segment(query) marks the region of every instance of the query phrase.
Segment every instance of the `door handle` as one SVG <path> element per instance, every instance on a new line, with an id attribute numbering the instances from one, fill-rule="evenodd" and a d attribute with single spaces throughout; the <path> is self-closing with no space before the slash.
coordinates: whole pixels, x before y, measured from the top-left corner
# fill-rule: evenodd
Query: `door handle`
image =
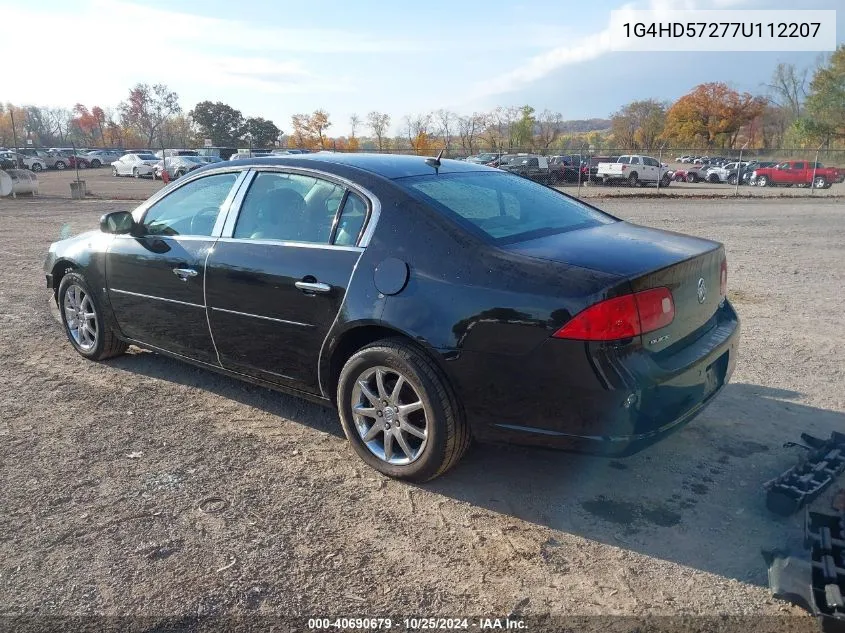
<path id="1" fill-rule="evenodd" d="M 294 283 L 296 288 L 306 293 L 326 293 L 331 290 L 331 286 L 325 283 L 314 281 L 315 282 L 298 281 Z"/>
<path id="2" fill-rule="evenodd" d="M 172 269 L 174 274 L 181 280 L 186 282 L 190 277 L 195 277 L 199 274 L 196 270 L 189 268 L 177 268 Z"/>

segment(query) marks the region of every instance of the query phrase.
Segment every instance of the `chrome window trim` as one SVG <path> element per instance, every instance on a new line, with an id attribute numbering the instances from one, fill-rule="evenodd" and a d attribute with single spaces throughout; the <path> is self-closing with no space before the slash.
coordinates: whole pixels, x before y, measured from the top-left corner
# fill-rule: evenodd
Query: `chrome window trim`
<path id="1" fill-rule="evenodd" d="M 161 297 L 140 293 L 133 292 L 115 288 L 110 288 L 109 291 L 120 294 L 132 296 L 140 298 L 150 299 L 192 307 L 203 309 L 207 306 L 198 304 Z"/>
<path id="2" fill-rule="evenodd" d="M 349 190 L 358 194 L 364 199 L 368 206 L 368 213 L 363 230 L 355 247 L 341 246 L 337 245 L 308 243 L 316 246 L 334 249 L 365 248 L 369 245 L 381 214 L 381 205 L 379 200 L 372 192 L 351 180 L 322 170 L 290 166 L 252 165 L 249 170 L 254 174 L 261 172 L 289 173 L 319 178 L 344 186 Z M 221 238 L 230 239 L 236 239 L 250 243 L 258 243 L 260 240 L 251 240 L 247 238 L 233 238 L 234 227 L 241 210 L 241 206 L 251 183 L 255 176 L 242 187 L 243 195 L 238 195 L 231 206 L 229 216 L 225 224 Z M 272 241 L 272 243 L 297 246 L 307 243 Z"/>
<path id="3" fill-rule="evenodd" d="M 200 178 L 213 175 L 217 175 L 230 172 L 248 172 L 250 168 L 243 166 L 233 166 L 226 168 L 222 168 L 206 171 L 202 171 L 201 173 L 191 172 L 179 179 L 173 181 L 155 193 L 132 211 L 133 218 L 135 222 L 140 224 L 149 208 L 176 190 Z M 238 179 L 233 183 L 233 189 L 238 185 Z M 239 173 L 238 178 L 244 177 Z"/>
<path id="4" fill-rule="evenodd" d="M 257 314 L 249 313 L 215 307 L 210 307 L 209 310 L 217 311 L 236 315 L 266 320 L 288 325 L 293 325 L 308 328 L 316 327 L 315 325 L 294 321 L 265 316 Z"/>
<path id="5" fill-rule="evenodd" d="M 363 252 L 365 248 L 357 246 L 332 245 L 323 243 L 287 241 L 281 240 L 240 238 L 228 237 L 219 237 L 216 242 L 223 243 L 237 243 L 257 245 L 290 247 L 342 251 Z"/>
<path id="6" fill-rule="evenodd" d="M 235 225 L 239 217 L 243 201 L 255 178 L 258 172 L 254 170 L 250 169 L 246 178 L 234 199 L 219 237 L 224 238 L 230 238 L 233 234 Z"/>

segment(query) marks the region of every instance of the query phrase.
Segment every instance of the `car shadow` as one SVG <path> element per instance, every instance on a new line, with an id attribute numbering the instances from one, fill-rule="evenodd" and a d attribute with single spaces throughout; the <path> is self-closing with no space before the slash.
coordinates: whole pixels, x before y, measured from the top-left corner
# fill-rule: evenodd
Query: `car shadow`
<path id="1" fill-rule="evenodd" d="M 291 396 L 257 385 L 233 378 L 162 355 L 132 347 L 130 353 L 107 361 L 110 367 L 137 374 L 207 391 L 228 399 L 282 418 L 306 425 L 319 431 L 344 439 L 344 435 L 334 410 L 295 396 Z"/>
<path id="2" fill-rule="evenodd" d="M 444 476 L 421 486 L 425 490 L 542 526 L 749 583 L 766 585 L 766 571 L 760 551 L 769 548 L 801 550 L 802 512 L 783 519 L 766 510 L 763 484 L 796 463 L 803 450 L 783 447 L 785 442 L 800 441 L 801 431 L 827 439 L 832 431 L 845 429 L 845 414 L 800 404 L 800 393 L 755 384 L 729 384 L 705 411 L 682 430 L 632 457 L 615 459 L 516 446 L 474 445 L 459 465 Z M 110 367 L 203 390 L 343 439 L 334 410 L 148 352 L 139 352 L 110 360 Z"/>
<path id="3" fill-rule="evenodd" d="M 803 512 L 784 519 L 767 511 L 762 485 L 796 463 L 803 449 L 783 447 L 786 442 L 800 441 L 801 431 L 827 439 L 832 431 L 845 429 L 845 414 L 799 404 L 800 393 L 750 384 L 729 384 L 705 411 L 682 430 L 638 454 L 620 460 L 542 450 L 500 446 L 476 447 L 454 471 L 426 486 L 429 490 L 504 514 L 572 534 L 746 582 L 765 585 L 767 576 L 760 550 L 774 548 L 801 551 Z"/>

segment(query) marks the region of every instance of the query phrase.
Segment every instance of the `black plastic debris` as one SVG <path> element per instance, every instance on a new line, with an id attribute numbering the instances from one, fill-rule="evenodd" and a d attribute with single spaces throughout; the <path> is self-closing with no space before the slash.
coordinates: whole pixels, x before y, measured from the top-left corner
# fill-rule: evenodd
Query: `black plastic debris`
<path id="1" fill-rule="evenodd" d="M 845 434 L 833 432 L 830 439 L 824 440 L 805 434 L 800 435 L 805 445 L 790 443 L 786 444 L 792 446 L 800 446 L 808 451 L 797 464 L 778 477 L 764 484 L 767 491 L 766 505 L 770 511 L 783 516 L 788 516 L 815 499 L 841 474 L 845 471 Z"/>
<path id="2" fill-rule="evenodd" d="M 774 596 L 786 600 L 803 608 L 819 618 L 823 631 L 831 633 L 845 633 L 845 544 L 845 513 L 829 514 L 808 511 L 805 519 L 804 546 L 810 551 L 808 559 L 781 554 L 776 552 L 763 553 L 769 568 L 769 584 Z"/>

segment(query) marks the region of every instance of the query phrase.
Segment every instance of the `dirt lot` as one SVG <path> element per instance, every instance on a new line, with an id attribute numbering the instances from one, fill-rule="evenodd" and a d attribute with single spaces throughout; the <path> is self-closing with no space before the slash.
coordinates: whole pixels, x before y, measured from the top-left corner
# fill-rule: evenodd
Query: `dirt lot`
<path id="1" fill-rule="evenodd" d="M 113 177 L 109 168 L 80 170 L 80 179 L 85 180 L 87 189 L 96 199 L 144 200 L 164 185 L 161 181 L 154 181 L 148 178 Z M 811 191 L 805 188 L 769 187 L 765 188 L 741 186 L 738 193 L 742 197 L 840 197 L 845 195 L 845 184 L 835 184 L 831 188 Z M 580 190 L 576 184 L 567 184 L 561 188 L 568 193 L 582 197 L 655 196 L 659 193 L 655 187 L 631 188 L 624 185 L 609 185 L 583 184 Z M 734 197 L 735 187 L 729 185 L 700 182 L 696 183 L 673 183 L 667 188 L 661 188 L 660 195 L 671 197 L 689 196 L 698 197 Z M 58 172 L 49 171 L 39 174 L 40 194 L 45 197 L 70 198 L 70 183 L 77 175 L 71 171 Z"/>
<path id="2" fill-rule="evenodd" d="M 801 518 L 778 519 L 766 512 L 761 484 L 793 464 L 799 451 L 781 447 L 804 430 L 822 436 L 845 427 L 845 321 L 843 314 L 845 207 L 841 201 L 751 201 L 607 200 L 602 206 L 627 220 L 722 240 L 728 249 L 731 295 L 744 322 L 741 355 L 733 381 L 713 405 L 688 427 L 648 451 L 621 461 L 518 448 L 475 446 L 455 471 L 428 485 L 414 486 L 385 479 L 363 466 L 346 445 L 333 411 L 138 350 L 100 365 L 75 355 L 49 311 L 40 264 L 48 246 L 65 228 L 74 234 L 93 227 L 102 212 L 131 206 L 124 202 L 0 199 L 0 254 L 7 270 L 0 280 L 2 380 L 6 387 L 0 395 L 0 613 L 121 614 L 202 617 L 215 614 L 417 615 L 596 614 L 656 615 L 791 614 L 799 611 L 769 597 L 761 548 L 800 548 Z"/>

